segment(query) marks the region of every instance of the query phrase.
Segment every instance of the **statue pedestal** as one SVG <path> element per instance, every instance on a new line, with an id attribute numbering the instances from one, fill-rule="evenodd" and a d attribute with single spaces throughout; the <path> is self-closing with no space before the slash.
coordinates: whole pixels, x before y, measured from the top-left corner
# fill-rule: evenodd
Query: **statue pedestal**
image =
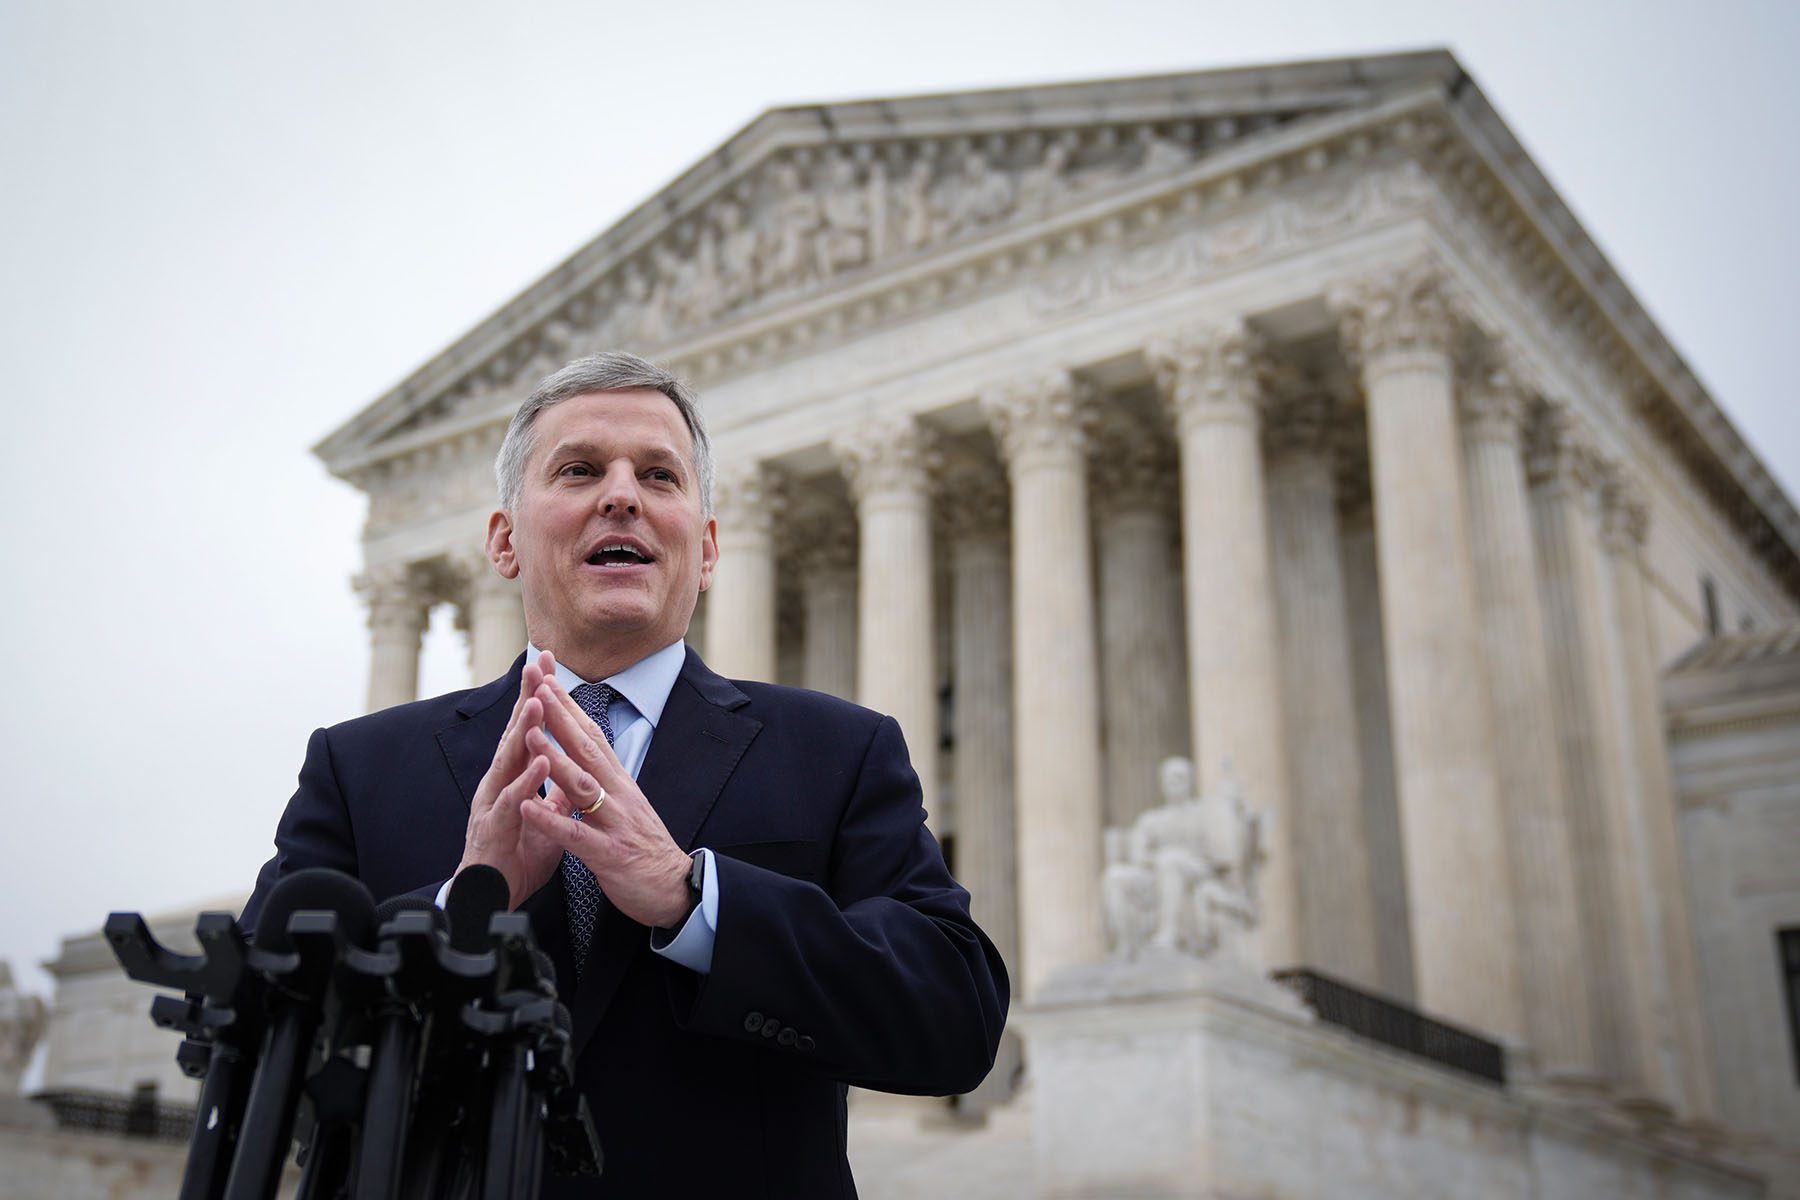
<path id="1" fill-rule="evenodd" d="M 1384 1200 L 1409 1196 L 1479 1200 L 1571 1200 L 1599 1197 L 1751 1198 L 1763 1194 L 1758 1178 L 1677 1138 L 1622 1132 L 1592 1111 L 1468 1076 L 1320 1022 L 1284 987 L 1235 967 L 1169 954 L 1067 970 L 1048 982 L 1018 1020 L 1026 1041 L 1034 1096 L 1033 1193 L 1040 1197 L 1318 1198 Z"/>

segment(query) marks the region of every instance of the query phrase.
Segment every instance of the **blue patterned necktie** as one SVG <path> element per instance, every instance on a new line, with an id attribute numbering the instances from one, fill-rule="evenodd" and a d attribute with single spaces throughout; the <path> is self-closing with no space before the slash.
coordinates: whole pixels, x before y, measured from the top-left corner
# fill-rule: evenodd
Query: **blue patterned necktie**
<path id="1" fill-rule="evenodd" d="M 573 956 L 578 977 L 584 968 L 602 895 L 598 882 L 588 867 L 576 857 L 565 851 L 560 864 L 566 895 Z M 609 684 L 581 684 L 570 695 L 599 728 L 609 745 L 614 744 L 614 732 L 609 719 L 609 706 L 616 693 Z"/>

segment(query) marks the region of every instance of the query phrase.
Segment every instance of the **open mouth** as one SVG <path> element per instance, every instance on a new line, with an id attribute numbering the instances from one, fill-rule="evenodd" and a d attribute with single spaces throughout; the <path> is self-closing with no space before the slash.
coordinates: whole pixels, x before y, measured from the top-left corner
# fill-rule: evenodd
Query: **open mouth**
<path id="1" fill-rule="evenodd" d="M 653 562 L 653 558 L 633 545 L 621 542 L 609 542 L 601 545 L 588 555 L 585 561 L 589 566 L 612 567 L 625 567 L 643 565 Z"/>

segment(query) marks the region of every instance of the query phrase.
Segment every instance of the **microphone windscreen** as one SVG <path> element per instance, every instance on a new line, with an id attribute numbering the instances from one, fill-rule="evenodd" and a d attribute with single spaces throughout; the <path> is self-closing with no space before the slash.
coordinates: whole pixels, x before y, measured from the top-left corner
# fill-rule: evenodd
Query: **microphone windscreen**
<path id="1" fill-rule="evenodd" d="M 447 934 L 448 924 L 443 912 L 432 899 L 408 893 L 404 893 L 387 898 L 376 906 L 374 920 L 378 934 L 394 917 L 406 912 L 425 912 L 433 914 L 433 927 Z"/>
<path id="2" fill-rule="evenodd" d="M 452 948 L 465 953 L 478 954 L 489 949 L 488 926 L 493 913 L 507 911 L 511 888 L 502 873 L 494 867 L 479 863 L 465 869 L 453 880 L 446 899 L 445 910 L 449 923 Z"/>
<path id="3" fill-rule="evenodd" d="M 279 953 L 288 953 L 294 948 L 287 929 L 290 917 L 298 910 L 322 910 L 337 913 L 340 928 L 349 942 L 365 948 L 373 943 L 375 902 L 366 887 L 354 877 L 329 868 L 307 868 L 284 877 L 271 890 L 257 920 L 253 944 L 258 948 Z"/>

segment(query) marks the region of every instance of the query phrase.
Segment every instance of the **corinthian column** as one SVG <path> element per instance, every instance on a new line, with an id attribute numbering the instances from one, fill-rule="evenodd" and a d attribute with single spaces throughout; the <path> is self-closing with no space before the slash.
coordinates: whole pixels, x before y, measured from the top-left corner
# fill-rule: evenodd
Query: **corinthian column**
<path id="1" fill-rule="evenodd" d="M 706 659 L 711 668 L 728 677 L 773 681 L 777 668 L 776 567 L 774 519 L 781 502 L 778 479 L 770 469 L 756 462 L 740 462 L 720 469 L 714 487 L 720 556 L 708 594 Z"/>
<path id="2" fill-rule="evenodd" d="M 1643 906 L 1637 899 L 1624 759 L 1625 739 L 1609 658 L 1608 627 L 1616 618 L 1607 601 L 1588 492 L 1599 481 L 1597 458 L 1563 408 L 1546 409 L 1533 430 L 1528 461 L 1555 713 L 1569 804 L 1583 944 L 1586 953 L 1595 1053 L 1602 1075 L 1619 1084 L 1624 1101 L 1640 1107 L 1667 1105 L 1671 1098 L 1668 1066 L 1656 1046 L 1650 935 Z"/>
<path id="3" fill-rule="evenodd" d="M 1192 733 L 1203 788 L 1211 790 L 1236 776 L 1250 805 L 1272 813 L 1275 842 L 1263 875 L 1258 943 L 1264 968 L 1293 965 L 1300 960 L 1295 820 L 1290 798 L 1280 696 L 1280 660 L 1277 652 L 1260 434 L 1261 386 L 1247 329 L 1238 324 L 1192 331 L 1149 347 L 1149 358 L 1178 429 Z"/>
<path id="4" fill-rule="evenodd" d="M 840 524 L 838 513 L 815 512 L 794 527 L 800 534 L 793 552 L 799 563 L 803 627 L 802 682 L 805 687 L 853 700 L 857 654 L 857 587 L 855 531 L 850 520 Z"/>
<path id="5" fill-rule="evenodd" d="M 957 809 L 956 868 L 959 881 L 970 891 L 972 913 L 1008 963 L 1017 962 L 1018 938 L 1014 818 L 1012 597 L 1006 481 L 991 464 L 982 470 L 966 466 L 947 487 L 955 505 L 945 505 L 952 552 L 952 650 L 955 694 L 953 787 Z M 1009 1098 L 1020 1052 L 1016 1037 L 1007 1036 L 989 1078 L 964 1102 L 967 1109 L 980 1112 Z"/>
<path id="6" fill-rule="evenodd" d="M 986 393 L 980 400 L 1007 464 L 1012 490 L 1015 783 L 1021 992 L 1029 998 L 1056 969 L 1100 957 L 1099 880 L 1103 864 L 1097 671 L 1084 429 L 1073 380 L 1059 371 Z"/>
<path id="7" fill-rule="evenodd" d="M 1380 987 L 1377 934 L 1352 673 L 1347 598 L 1338 526 L 1333 440 L 1335 407 L 1329 398 L 1315 393 L 1291 397 L 1271 410 L 1266 423 L 1269 522 L 1281 650 L 1282 688 L 1294 818 L 1291 841 L 1298 862 L 1299 940 L 1302 961 L 1364 987 Z"/>
<path id="8" fill-rule="evenodd" d="M 1366 399 L 1397 782 L 1419 997 L 1425 1009 L 1502 1037 L 1520 1038 L 1524 1030 L 1503 822 L 1489 736 L 1487 683 L 1483 669 L 1452 382 L 1451 344 L 1457 325 L 1444 282 L 1430 265 L 1420 263 L 1382 277 L 1365 279 L 1332 295 L 1333 305 L 1342 315 L 1346 348 L 1359 360 Z"/>
<path id="9" fill-rule="evenodd" d="M 1515 378 L 1503 369 L 1483 370 L 1462 394 L 1463 435 L 1470 505 L 1470 531 L 1493 716 L 1497 771 L 1504 803 L 1512 902 L 1518 929 L 1521 984 L 1528 998 L 1526 1034 L 1541 1075 L 1568 1083 L 1589 1084 L 1597 1077 L 1568 802 L 1552 712 L 1544 700 L 1552 692 L 1520 438 L 1527 402 Z"/>
<path id="10" fill-rule="evenodd" d="M 1616 618 L 1612 627 L 1619 651 L 1633 803 L 1642 855 L 1636 887 L 1652 928 L 1652 956 L 1666 977 L 1660 989 L 1665 1002 L 1657 1012 L 1656 1042 L 1670 1065 L 1672 1098 L 1684 1116 L 1704 1121 L 1716 1120 L 1717 1106 L 1703 1016 L 1685 875 L 1679 845 L 1678 817 L 1661 717 L 1658 674 L 1652 647 L 1642 549 L 1647 530 L 1649 509 L 1635 485 L 1616 469 L 1603 484 L 1603 538 Z"/>
<path id="11" fill-rule="evenodd" d="M 416 584 L 403 564 L 382 564 L 356 577 L 354 586 L 369 608 L 368 624 L 371 636 L 371 655 L 367 710 L 372 712 L 417 699 L 420 644 L 429 619 L 430 599 Z"/>
<path id="12" fill-rule="evenodd" d="M 934 457 L 929 432 L 908 416 L 877 421 L 833 443 L 857 506 L 860 532 L 857 681 L 859 702 L 893 716 L 901 726 L 930 812 L 935 809 L 938 769 L 937 653 L 933 627 L 930 475 Z"/>
<path id="13" fill-rule="evenodd" d="M 457 558 L 453 568 L 464 578 L 466 599 L 465 620 L 468 631 L 471 681 L 478 685 L 492 680 L 508 669 L 526 646 L 527 636 L 519 587 L 516 581 L 506 579 L 497 574 L 485 552 L 471 552 Z"/>
<path id="14" fill-rule="evenodd" d="M 1129 826 L 1141 813 L 1160 803 L 1158 764 L 1170 755 L 1187 755 L 1188 724 L 1180 585 L 1174 555 L 1176 531 L 1172 503 L 1176 480 L 1174 447 L 1135 419 L 1115 409 L 1102 421 L 1090 474 L 1098 532 L 1100 653 L 1102 675 L 1105 821 L 1108 826 Z"/>

